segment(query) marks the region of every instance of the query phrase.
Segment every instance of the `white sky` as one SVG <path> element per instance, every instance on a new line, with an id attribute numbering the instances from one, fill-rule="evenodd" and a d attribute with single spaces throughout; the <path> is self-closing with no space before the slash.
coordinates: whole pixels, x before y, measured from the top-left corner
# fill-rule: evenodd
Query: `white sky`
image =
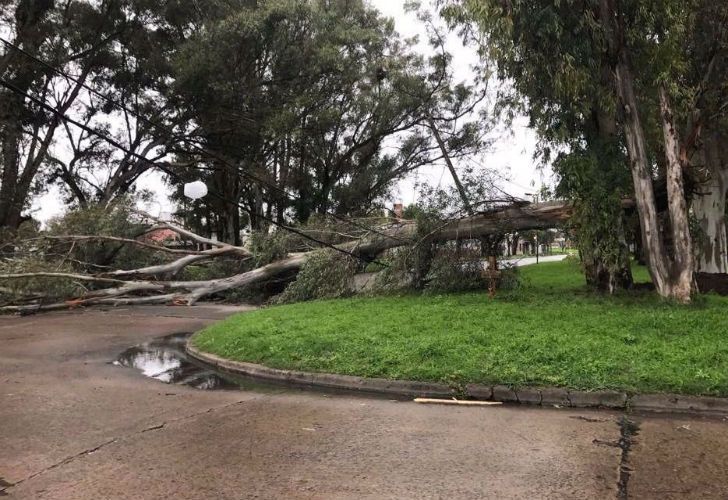
<path id="1" fill-rule="evenodd" d="M 551 171 L 545 171 L 543 180 L 533 158 L 536 145 L 536 133 L 527 127 L 527 120 L 522 117 L 515 121 L 510 134 L 502 134 L 491 151 L 477 161 L 482 165 L 497 169 L 504 179 L 500 187 L 511 195 L 520 196 L 538 189 L 542 182 L 550 184 Z M 413 13 L 404 13 L 404 0 L 368 0 L 385 15 L 394 19 L 397 31 L 406 38 L 419 35 L 421 50 L 427 51 L 425 29 Z M 443 163 L 423 167 L 417 172 L 399 183 L 392 196 L 393 200 L 402 201 L 406 205 L 416 201 L 415 183 L 419 181 L 445 186 L 452 184 L 452 180 Z M 154 201 L 145 207 L 152 214 L 159 215 L 163 212 L 172 212 L 174 208 L 168 197 L 169 188 L 162 182 L 162 175 L 156 172 L 147 172 L 139 178 L 137 186 L 141 189 L 146 189 L 154 192 Z M 477 62 L 478 57 L 473 48 L 463 46 L 456 34 L 450 34 L 447 41 L 447 49 L 453 56 L 453 64 L 454 74 L 457 81 L 470 80 L 472 76 L 472 65 Z M 52 187 L 47 193 L 35 199 L 31 209 L 34 216 L 44 222 L 66 210 L 57 188 Z"/>
<path id="2" fill-rule="evenodd" d="M 477 161 L 481 165 L 498 170 L 504 179 L 500 187 L 509 194 L 520 197 L 529 192 L 533 192 L 541 186 L 542 180 L 533 158 L 537 140 L 535 132 L 527 126 L 527 118 L 521 117 L 515 120 L 511 131 L 499 137 L 492 150 Z M 425 29 L 414 13 L 406 13 L 404 9 L 405 0 L 369 0 L 371 4 L 385 15 L 394 19 L 397 31 L 405 37 L 420 36 L 420 51 L 428 52 Z M 452 179 L 443 162 L 423 167 L 414 175 L 400 182 L 394 198 L 403 201 L 405 205 L 417 200 L 414 186 L 416 181 L 445 186 L 452 184 Z M 456 81 L 472 80 L 472 66 L 478 62 L 478 56 L 474 48 L 463 46 L 462 41 L 456 34 L 452 33 L 447 37 L 447 49 L 453 56 L 452 65 Z M 548 184 L 552 173 L 548 170 L 543 172 L 543 183 Z M 424 0 L 421 5 L 428 6 L 428 1 Z"/>

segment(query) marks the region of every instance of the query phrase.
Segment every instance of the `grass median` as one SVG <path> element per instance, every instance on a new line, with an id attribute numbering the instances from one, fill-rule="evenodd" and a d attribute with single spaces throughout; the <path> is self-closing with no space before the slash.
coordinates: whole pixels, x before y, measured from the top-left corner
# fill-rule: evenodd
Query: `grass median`
<path id="1" fill-rule="evenodd" d="M 728 396 L 728 297 L 702 296 L 691 306 L 667 304 L 652 293 L 631 293 L 613 297 L 596 295 L 585 288 L 577 263 L 557 262 L 524 267 L 521 271 L 525 284 L 518 290 L 490 299 L 485 292 L 432 296 L 411 295 L 317 301 L 269 308 L 230 317 L 205 329 L 194 341 L 197 348 L 231 359 L 263 364 L 275 368 L 399 379 L 443 382 L 459 385 L 469 383 L 495 383 L 513 385 L 545 385 L 587 390 L 618 389 L 633 392 L 665 392 Z M 648 273 L 642 268 L 636 268 L 635 277 L 645 282 Z"/>

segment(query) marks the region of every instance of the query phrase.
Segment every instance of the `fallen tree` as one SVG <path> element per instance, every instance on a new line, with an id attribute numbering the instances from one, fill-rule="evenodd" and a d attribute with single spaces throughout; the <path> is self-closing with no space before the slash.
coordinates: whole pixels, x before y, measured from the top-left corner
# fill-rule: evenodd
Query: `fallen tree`
<path id="1" fill-rule="evenodd" d="M 51 303 L 12 304 L 0 307 L 0 311 L 24 313 L 62 309 L 98 304 L 109 305 L 152 304 L 192 305 L 201 299 L 228 290 L 246 287 L 273 279 L 279 276 L 297 272 L 316 250 L 290 253 L 283 258 L 248 271 L 219 279 L 192 281 L 169 280 L 186 267 L 194 263 L 223 256 L 230 256 L 240 259 L 252 258 L 251 250 L 202 237 L 174 224 L 158 222 L 151 230 L 168 229 L 187 239 L 212 248 L 204 250 L 172 249 L 146 241 L 102 236 L 77 235 L 53 236 L 57 240 L 80 242 L 107 239 L 123 244 L 136 245 L 182 256 L 168 263 L 134 269 L 109 271 L 92 275 L 47 272 L 4 274 L 0 276 L 0 281 L 28 278 L 59 278 L 96 283 L 111 286 L 85 292 L 79 297 Z M 433 242 L 441 242 L 474 239 L 491 234 L 556 227 L 568 219 L 572 211 L 571 202 L 555 201 L 535 204 L 520 202 L 461 218 L 442 222 L 426 237 Z M 393 248 L 417 244 L 420 237 L 416 221 L 397 220 L 391 223 L 367 231 L 365 235 L 334 246 L 337 250 L 355 256 L 371 256 Z"/>

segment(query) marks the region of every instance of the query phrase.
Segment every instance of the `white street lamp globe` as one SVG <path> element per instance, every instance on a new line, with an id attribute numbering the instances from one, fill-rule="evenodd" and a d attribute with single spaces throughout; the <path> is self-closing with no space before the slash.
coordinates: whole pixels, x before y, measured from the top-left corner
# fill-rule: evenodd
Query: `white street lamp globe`
<path id="1" fill-rule="evenodd" d="M 184 195 L 188 198 L 195 200 L 199 199 L 205 196 L 208 192 L 207 186 L 203 181 L 196 181 L 184 184 Z"/>

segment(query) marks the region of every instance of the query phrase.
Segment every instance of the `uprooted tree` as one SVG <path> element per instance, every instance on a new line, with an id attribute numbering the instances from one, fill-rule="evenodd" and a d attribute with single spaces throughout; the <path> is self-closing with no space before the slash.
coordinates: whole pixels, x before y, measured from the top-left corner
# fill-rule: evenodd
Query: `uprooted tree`
<path id="1" fill-rule="evenodd" d="M 6 284 L 0 291 L 13 296 L 13 302 L 0 307 L 2 311 L 24 313 L 90 305 L 157 304 L 191 305 L 203 298 L 235 289 L 241 289 L 278 279 L 291 280 L 306 262 L 321 251 L 321 244 L 307 250 L 291 252 L 269 251 L 263 248 L 237 246 L 203 237 L 173 223 L 156 220 L 145 214 L 138 214 L 139 224 L 134 226 L 137 235 L 119 236 L 99 234 L 40 234 L 16 243 L 16 251 L 23 247 L 32 254 L 42 248 L 61 257 L 49 267 L 0 275 L 0 281 Z M 538 204 L 520 203 L 502 204 L 463 218 L 447 220 L 433 227 L 427 236 L 427 242 L 442 242 L 478 239 L 483 236 L 515 231 L 558 226 L 571 215 L 572 204 L 558 201 Z M 422 236 L 415 221 L 390 219 L 371 224 L 368 229 L 360 224 L 336 230 L 308 228 L 294 230 L 301 240 L 298 249 L 303 248 L 312 240 L 325 243 L 330 249 L 364 261 L 371 261 L 384 251 L 400 247 L 415 247 L 421 242 Z M 100 249 L 117 253 L 133 249 L 151 251 L 156 255 L 147 265 L 128 269 L 112 269 L 104 264 L 78 260 L 77 251 L 87 245 L 94 245 L 94 252 L 82 254 L 95 256 L 103 254 Z M 191 265 L 220 258 L 251 264 L 239 272 L 208 279 L 178 278 Z M 67 284 L 54 295 L 66 298 L 50 301 L 51 294 L 30 293 L 13 288 L 13 283 L 21 280 Z M 179 245 L 162 245 L 153 236 L 175 234 Z M 16 259 L 5 269 L 27 269 Z M 79 267 L 95 272 L 76 272 Z M 118 217 L 125 217 L 127 206 Z"/>

